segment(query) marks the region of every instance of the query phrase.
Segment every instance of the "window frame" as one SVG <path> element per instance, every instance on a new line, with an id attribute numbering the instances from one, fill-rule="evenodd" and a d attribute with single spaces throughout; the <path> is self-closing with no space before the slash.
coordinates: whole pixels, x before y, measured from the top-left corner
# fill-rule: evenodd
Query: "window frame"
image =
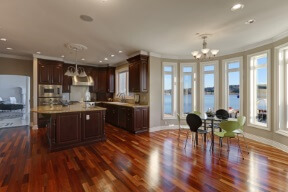
<path id="1" fill-rule="evenodd" d="M 288 110 L 287 106 L 288 102 L 288 77 L 287 79 L 288 71 L 288 56 L 286 55 L 288 51 L 288 43 L 285 43 L 285 44 L 278 46 L 274 48 L 274 62 L 276 66 L 275 70 L 274 71 L 274 86 L 276 90 L 274 92 L 274 116 L 274 120 L 275 132 L 282 135 L 287 136 L 288 136 Z M 281 63 L 279 56 L 280 56 L 280 52 L 283 52 L 283 62 Z M 282 117 L 280 117 L 281 112 L 282 113 L 283 113 Z M 285 127 L 282 126 L 284 125 Z"/>
<path id="2" fill-rule="evenodd" d="M 205 74 L 214 74 L 214 111 L 216 111 L 219 107 L 219 60 L 213 60 L 215 61 L 201 62 L 200 63 L 200 94 L 199 92 L 200 110 L 202 114 L 206 113 L 206 111 L 204 111 L 204 80 Z M 205 66 L 212 66 L 210 65 L 214 65 L 214 70 L 212 73 L 211 71 L 205 72 L 204 70 Z"/>
<path id="3" fill-rule="evenodd" d="M 197 80 L 197 63 L 180 63 L 180 80 L 179 95 L 180 111 L 180 115 L 181 119 L 185 119 L 186 117 L 185 113 L 184 115 L 183 101 L 183 97 L 184 79 L 183 81 L 184 75 L 183 68 L 186 67 L 192 67 L 192 73 L 191 71 L 192 77 L 192 112 L 196 110 L 197 106 L 197 90 L 196 86 Z"/>
<path id="4" fill-rule="evenodd" d="M 119 74 L 124 72 L 128 72 L 127 73 L 126 79 L 127 77 L 126 85 L 127 91 L 126 89 L 125 98 L 128 99 L 133 99 L 133 95 L 132 97 L 129 93 L 129 70 L 128 66 L 126 67 L 125 67 L 118 69 L 115 70 L 115 77 L 116 75 L 115 82 L 115 98 L 120 98 L 117 96 L 119 93 Z"/>
<path id="5" fill-rule="evenodd" d="M 247 118 L 247 125 L 251 127 L 262 129 L 269 131 L 271 130 L 271 125 L 270 127 L 271 119 L 271 53 L 270 49 L 268 50 L 267 50 L 248 55 L 247 58 L 247 96 L 248 100 L 247 113 L 248 117 Z M 267 54 L 267 101 L 266 126 L 265 126 L 260 123 L 254 122 L 254 114 L 253 110 L 255 101 L 251 101 L 251 97 L 254 96 L 255 92 L 255 84 L 251 85 L 252 83 L 256 82 L 255 75 L 257 69 L 261 68 L 265 65 L 258 65 L 258 66 L 254 64 L 255 59 L 252 61 L 253 58 L 258 58 L 264 55 Z M 251 83 L 251 70 L 253 70 L 253 80 Z"/>
<path id="6" fill-rule="evenodd" d="M 239 81 L 240 85 L 239 87 L 240 95 L 239 93 L 240 99 L 240 115 L 243 115 L 243 75 L 243 57 L 236 57 L 234 58 L 226 59 L 222 61 L 222 67 L 222 84 L 224 96 L 222 98 L 222 108 L 228 110 L 228 89 L 229 91 L 228 83 L 229 79 L 228 81 L 229 75 L 228 77 L 229 72 L 238 72 L 241 74 L 239 75 L 240 79 Z M 231 69 L 229 69 L 229 64 L 233 63 L 234 62 L 239 62 L 240 65 L 239 68 Z"/>
<path id="7" fill-rule="evenodd" d="M 177 63 L 173 62 L 162 62 L 162 118 L 163 120 L 168 119 L 177 119 L 177 101 L 178 87 L 177 82 L 178 84 L 178 78 Z M 172 75 L 173 79 L 172 84 L 173 82 L 172 91 L 172 115 L 168 115 L 170 116 L 164 114 L 164 74 L 165 76 L 164 67 L 166 66 L 172 66 Z"/>

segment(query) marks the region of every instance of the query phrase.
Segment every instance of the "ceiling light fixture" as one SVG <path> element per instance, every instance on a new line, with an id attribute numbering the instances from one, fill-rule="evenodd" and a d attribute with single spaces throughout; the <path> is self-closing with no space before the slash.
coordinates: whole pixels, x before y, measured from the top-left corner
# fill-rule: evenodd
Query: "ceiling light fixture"
<path id="1" fill-rule="evenodd" d="M 236 11 L 244 8 L 244 6 L 245 5 L 238 3 L 232 6 L 231 11 Z"/>
<path id="2" fill-rule="evenodd" d="M 203 39 L 203 44 L 202 44 L 203 46 L 200 53 L 200 51 L 195 51 L 191 52 L 191 53 L 195 59 L 199 60 L 202 59 L 210 58 L 211 56 L 215 57 L 218 54 L 219 50 L 215 49 L 209 50 L 211 49 L 207 48 L 207 44 L 206 39 L 207 39 L 207 35 L 203 35 L 199 36 Z M 202 51 L 202 55 L 201 53 Z"/>
<path id="3" fill-rule="evenodd" d="M 38 51 L 38 52 L 35 53 L 40 54 L 42 53 Z"/>
<path id="4" fill-rule="evenodd" d="M 111 55 L 111 57 L 114 57 L 116 55 Z"/>
<path id="5" fill-rule="evenodd" d="M 8 40 L 5 38 L 1 38 L 0 40 L 6 42 Z"/>
<path id="6" fill-rule="evenodd" d="M 101 63 L 102 63 L 102 61 L 98 61 Z"/>
<path id="7" fill-rule="evenodd" d="M 66 44 L 65 46 L 70 49 L 74 51 L 75 53 L 75 67 L 73 66 L 69 66 L 66 72 L 65 73 L 66 76 L 70 76 L 71 77 L 73 76 L 86 77 L 87 75 L 83 67 L 78 67 L 77 62 L 77 55 L 79 51 L 87 50 L 88 48 L 86 46 L 79 44 Z M 80 59 L 82 60 L 85 58 Z"/>
<path id="8" fill-rule="evenodd" d="M 122 51 L 120 50 L 117 52 L 122 53 Z"/>
<path id="9" fill-rule="evenodd" d="M 62 55 L 60 56 L 63 58 L 66 56 Z"/>
<path id="10" fill-rule="evenodd" d="M 92 22 L 93 20 L 93 18 L 87 15 L 80 15 L 80 19 L 87 22 Z"/>
<path id="11" fill-rule="evenodd" d="M 13 48 L 8 47 L 5 49 L 9 50 L 13 50 Z"/>
<path id="12" fill-rule="evenodd" d="M 109 58 L 104 58 L 105 61 L 109 60 L 107 59 Z"/>
<path id="13" fill-rule="evenodd" d="M 253 19 L 251 19 L 247 21 L 246 20 L 245 24 L 251 24 L 255 22 L 255 20 Z"/>
<path id="14" fill-rule="evenodd" d="M 85 61 L 85 58 L 80 59 L 83 61 Z"/>

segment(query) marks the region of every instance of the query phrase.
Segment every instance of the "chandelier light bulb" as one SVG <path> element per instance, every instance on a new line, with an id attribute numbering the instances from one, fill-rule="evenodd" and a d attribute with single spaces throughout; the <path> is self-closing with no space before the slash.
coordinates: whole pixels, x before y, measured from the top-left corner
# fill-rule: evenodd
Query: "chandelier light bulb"
<path id="1" fill-rule="evenodd" d="M 192 56 L 196 57 L 197 56 L 199 52 L 198 51 L 194 51 L 190 53 L 192 54 Z"/>
<path id="2" fill-rule="evenodd" d="M 212 55 L 215 56 L 218 54 L 219 50 L 214 49 L 216 50 L 211 50 Z"/>
<path id="3" fill-rule="evenodd" d="M 208 50 L 210 49 L 206 48 L 201 50 L 203 54 L 206 54 L 210 51 Z"/>
<path id="4" fill-rule="evenodd" d="M 195 57 L 198 59 L 202 58 L 201 57 L 201 54 L 199 54 Z"/>

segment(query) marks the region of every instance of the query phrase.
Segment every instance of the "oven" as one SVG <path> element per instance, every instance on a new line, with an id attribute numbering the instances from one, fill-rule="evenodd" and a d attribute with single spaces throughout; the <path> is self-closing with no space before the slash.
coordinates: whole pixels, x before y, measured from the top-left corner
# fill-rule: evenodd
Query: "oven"
<path id="1" fill-rule="evenodd" d="M 62 85 L 39 85 L 38 96 L 40 98 L 62 98 Z"/>

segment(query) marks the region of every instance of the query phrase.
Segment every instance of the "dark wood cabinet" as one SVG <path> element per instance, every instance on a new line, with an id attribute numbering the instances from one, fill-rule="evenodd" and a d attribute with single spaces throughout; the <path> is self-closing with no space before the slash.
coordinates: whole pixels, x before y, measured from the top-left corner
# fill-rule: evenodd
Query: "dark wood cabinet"
<path id="1" fill-rule="evenodd" d="M 63 67 L 63 77 L 62 92 L 65 93 L 69 93 L 70 91 L 70 87 L 72 84 L 72 77 L 68 76 L 65 75 L 66 71 L 67 71 L 69 66 L 70 66 L 72 65 L 64 64 Z"/>
<path id="2" fill-rule="evenodd" d="M 90 86 L 89 89 L 90 92 L 93 93 L 97 93 L 99 91 L 98 87 L 99 89 L 98 78 L 99 78 L 98 75 L 99 75 L 98 72 L 98 68 L 93 68 L 91 72 L 91 77 L 93 78 L 94 82 L 94 86 Z"/>
<path id="3" fill-rule="evenodd" d="M 99 119 L 104 119 L 103 113 L 100 111 L 96 111 L 94 112 L 86 112 L 82 113 L 82 140 L 85 141 L 101 139 L 104 133 L 104 130 L 101 128 L 104 126 L 103 123 L 105 121 L 99 121 Z"/>
<path id="4" fill-rule="evenodd" d="M 79 113 L 62 113 L 64 114 L 59 114 L 57 117 L 56 137 L 56 141 L 58 145 L 67 145 L 79 142 L 81 141 L 81 128 L 80 130 L 81 124 L 81 114 Z"/>
<path id="5" fill-rule="evenodd" d="M 149 127 L 149 107 L 132 107 L 120 106 L 112 104 L 104 103 L 103 106 L 107 109 L 106 114 L 106 122 L 107 122 L 113 125 L 124 129 L 130 132 L 135 133 L 139 133 L 148 131 Z"/>
<path id="6" fill-rule="evenodd" d="M 129 91 L 132 92 L 148 92 L 149 88 L 148 83 L 149 75 L 148 70 L 149 72 L 149 57 L 144 55 L 137 55 L 137 56 L 130 58 L 127 60 L 129 64 Z"/>
<path id="7" fill-rule="evenodd" d="M 63 79 L 63 63 L 58 61 L 54 61 L 39 59 L 38 66 L 38 83 L 41 84 L 47 84 L 58 85 L 62 85 Z"/>
<path id="8" fill-rule="evenodd" d="M 106 92 L 107 88 L 107 68 L 98 68 L 98 92 Z"/>
<path id="9" fill-rule="evenodd" d="M 107 81 L 107 92 L 110 93 L 114 93 L 115 91 L 115 67 L 108 67 L 107 70 L 107 77 L 106 75 Z"/>
<path id="10" fill-rule="evenodd" d="M 105 117 L 105 109 L 102 110 L 92 111 L 74 112 L 53 114 L 50 117 L 50 122 L 47 130 L 47 134 L 50 147 L 51 151 L 64 149 L 89 143 L 106 140 L 105 129 L 104 131 Z"/>

